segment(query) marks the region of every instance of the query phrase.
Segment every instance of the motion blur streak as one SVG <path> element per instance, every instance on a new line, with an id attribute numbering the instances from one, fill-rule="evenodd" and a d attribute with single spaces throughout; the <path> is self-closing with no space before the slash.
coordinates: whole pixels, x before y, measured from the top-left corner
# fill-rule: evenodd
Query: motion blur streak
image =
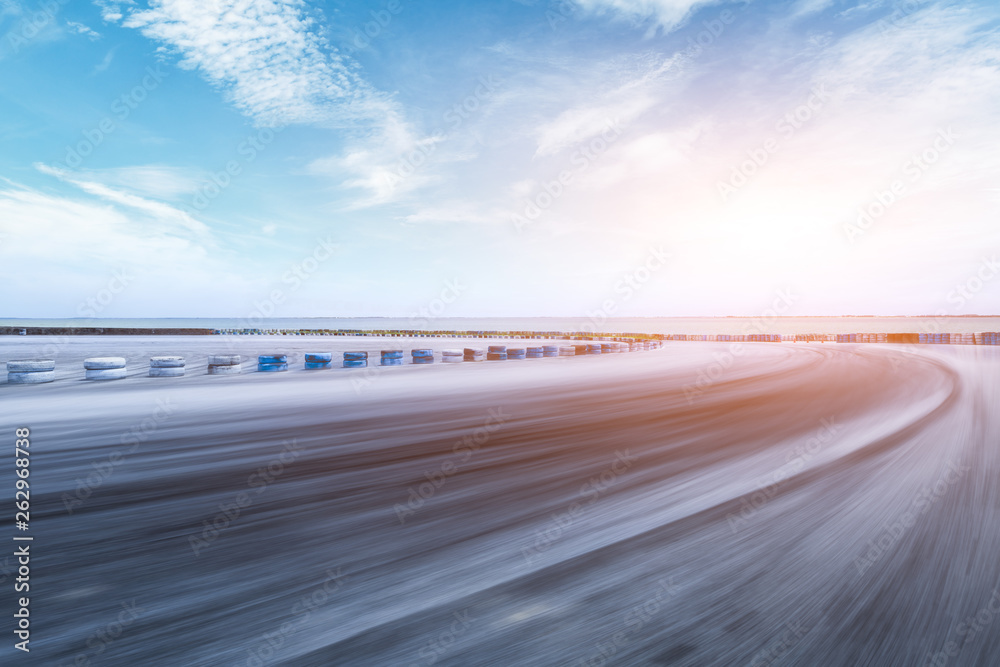
<path id="1" fill-rule="evenodd" d="M 682 391 L 729 349 L 725 344 L 669 343 L 660 351 L 606 356 L 388 369 L 359 396 L 345 370 L 216 378 L 193 368 L 178 381 L 135 377 L 101 386 L 73 379 L 37 387 L 0 386 L 2 432 L 11 440 L 15 426 L 31 426 L 33 499 L 32 664 L 169 665 L 987 665 L 1000 657 L 999 611 L 1000 554 L 1000 354 L 974 346 L 908 351 L 889 346 L 753 344 L 732 359 L 692 401 Z M 151 343 L 118 339 L 116 350 Z M 9 465 L 3 469 L 4 488 L 14 485 Z M 0 661 L 14 655 L 7 640 Z M 311 347 L 301 339 L 283 349 Z M 72 349 L 80 359 L 95 348 Z"/>

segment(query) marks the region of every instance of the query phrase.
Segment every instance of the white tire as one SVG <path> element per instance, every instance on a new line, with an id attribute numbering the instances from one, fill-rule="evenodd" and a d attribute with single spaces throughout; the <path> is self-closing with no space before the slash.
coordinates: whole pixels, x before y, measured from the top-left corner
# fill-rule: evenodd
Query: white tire
<path id="1" fill-rule="evenodd" d="M 85 375 L 85 380 L 114 380 L 123 379 L 126 377 L 127 369 L 123 367 L 118 368 L 87 369 Z"/>
<path id="2" fill-rule="evenodd" d="M 185 365 L 185 358 L 178 356 L 159 356 L 150 358 L 150 368 L 183 368 Z"/>
<path id="3" fill-rule="evenodd" d="M 149 377 L 183 377 L 185 374 L 185 367 L 151 367 L 149 370 Z"/>
<path id="4" fill-rule="evenodd" d="M 97 358 L 89 358 L 84 361 L 84 369 L 89 370 L 125 369 L 127 359 L 119 357 L 99 357 Z"/>
<path id="5" fill-rule="evenodd" d="M 208 357 L 208 362 L 209 366 L 232 366 L 241 364 L 241 355 L 212 355 Z"/>
<path id="6" fill-rule="evenodd" d="M 8 372 L 8 384 L 36 384 L 52 382 L 55 378 L 55 373 L 53 369 L 48 371 L 20 372 Z"/>
<path id="7" fill-rule="evenodd" d="M 460 356 L 449 355 L 442 357 L 442 363 L 462 363 L 464 360 L 464 354 Z"/>
<path id="8" fill-rule="evenodd" d="M 53 371 L 55 368 L 55 360 L 20 360 L 18 361 L 7 361 L 7 368 L 8 372 L 13 372 L 24 373 L 46 371 Z"/>
<path id="9" fill-rule="evenodd" d="M 234 364 L 229 365 L 208 365 L 208 375 L 230 375 L 241 374 L 242 365 Z"/>

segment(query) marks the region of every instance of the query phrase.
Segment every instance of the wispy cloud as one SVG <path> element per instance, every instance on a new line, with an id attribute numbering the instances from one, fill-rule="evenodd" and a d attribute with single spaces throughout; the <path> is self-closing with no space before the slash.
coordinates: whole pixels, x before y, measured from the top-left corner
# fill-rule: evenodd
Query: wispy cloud
<path id="1" fill-rule="evenodd" d="M 62 169 L 52 167 L 42 164 L 35 164 L 36 168 L 42 173 L 53 176 L 90 194 L 115 204 L 145 213 L 158 230 L 164 233 L 186 236 L 203 243 L 212 243 L 210 229 L 185 211 L 165 203 L 153 200 L 120 190 Z"/>
<path id="2" fill-rule="evenodd" d="M 113 61 L 118 48 L 117 46 L 108 51 L 100 63 L 93 68 L 92 74 L 96 74 L 104 72 L 109 68 Z"/>
<path id="3" fill-rule="evenodd" d="M 87 37 L 92 41 L 96 41 L 101 39 L 101 35 L 86 25 L 78 22 L 67 21 L 67 25 L 73 32 Z"/>
<path id="4" fill-rule="evenodd" d="M 259 124 L 274 126 L 299 123 L 342 125 L 373 121 L 393 109 L 393 101 L 371 87 L 360 75 L 356 65 L 339 55 L 329 52 L 305 4 L 299 0 L 221 0 L 207 3 L 196 0 L 153 0 L 148 9 L 118 8 L 104 12 L 107 19 L 123 12 L 123 26 L 139 29 L 147 38 L 159 42 L 180 56 L 180 67 L 197 71 L 209 82 L 224 92 L 229 101 Z"/>
<path id="5" fill-rule="evenodd" d="M 598 15 L 609 15 L 614 18 L 629 21 L 637 25 L 649 25 L 646 33 L 651 36 L 660 28 L 665 33 L 669 33 L 682 25 L 695 10 L 702 6 L 715 4 L 715 0 L 572 0 L 585 12 Z"/>

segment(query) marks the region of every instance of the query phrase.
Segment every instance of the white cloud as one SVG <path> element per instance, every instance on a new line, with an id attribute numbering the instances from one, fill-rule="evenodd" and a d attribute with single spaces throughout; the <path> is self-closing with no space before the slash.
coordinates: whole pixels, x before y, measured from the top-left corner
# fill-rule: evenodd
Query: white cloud
<path id="1" fill-rule="evenodd" d="M 374 90 L 358 73 L 356 66 L 341 56 L 327 53 L 314 21 L 306 12 L 306 5 L 298 0 L 218 0 L 212 3 L 193 0 L 152 0 L 148 9 L 128 11 L 122 25 L 140 30 L 147 38 L 161 43 L 181 56 L 180 67 L 198 71 L 207 81 L 223 90 L 229 101 L 260 124 L 274 126 L 297 123 L 346 125 L 378 119 L 395 108 L 390 99 Z M 112 17 L 122 9 L 106 10 L 106 17 Z"/>
<path id="2" fill-rule="evenodd" d="M 101 39 L 101 35 L 89 27 L 81 23 L 71 21 L 67 21 L 67 26 L 76 33 L 88 37 L 92 42 Z"/>
<path id="3" fill-rule="evenodd" d="M 657 104 L 659 99 L 655 88 L 657 83 L 669 74 L 674 76 L 684 70 L 684 57 L 679 54 L 673 57 L 643 64 L 643 68 L 619 85 L 599 95 L 596 103 L 591 100 L 561 112 L 556 118 L 541 125 L 537 130 L 537 146 L 535 158 L 554 154 L 581 143 L 610 129 L 614 130 L 630 123 Z M 616 83 L 621 80 L 622 73 L 616 68 L 611 68 Z M 593 91 L 588 89 L 588 95 L 593 96 Z"/>
<path id="4" fill-rule="evenodd" d="M 97 74 L 106 71 L 112 63 L 118 48 L 117 46 L 108 51 L 100 63 L 93 68 L 92 74 Z"/>
<path id="5" fill-rule="evenodd" d="M 653 34 L 657 28 L 662 28 L 664 33 L 668 33 L 681 26 L 696 9 L 702 6 L 714 4 L 716 0 L 574 0 L 575 4 L 586 12 L 601 15 L 609 14 L 616 18 L 627 20 L 639 25 L 651 20 L 654 24 L 647 34 Z"/>
<path id="6" fill-rule="evenodd" d="M 187 212 L 164 203 L 142 197 L 110 187 L 102 183 L 82 178 L 71 172 L 41 164 L 35 164 L 36 168 L 41 172 L 55 177 L 80 189 L 85 192 L 120 206 L 124 206 L 148 215 L 147 224 L 162 233 L 183 236 L 197 240 L 202 243 L 211 243 L 211 235 L 207 226 L 194 218 Z"/>

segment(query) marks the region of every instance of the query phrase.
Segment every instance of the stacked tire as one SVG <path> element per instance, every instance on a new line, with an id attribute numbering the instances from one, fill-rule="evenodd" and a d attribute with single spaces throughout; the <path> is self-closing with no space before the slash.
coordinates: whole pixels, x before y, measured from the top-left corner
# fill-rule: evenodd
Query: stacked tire
<path id="1" fill-rule="evenodd" d="M 149 377 L 183 377 L 185 373 L 185 358 L 178 356 L 156 356 L 150 358 Z"/>
<path id="2" fill-rule="evenodd" d="M 542 358 L 544 355 L 543 347 L 526 347 L 526 358 Z"/>
<path id="3" fill-rule="evenodd" d="M 500 361 L 507 360 L 508 357 L 507 352 L 507 347 L 504 345 L 492 345 L 488 347 L 487 360 L 491 360 Z"/>
<path id="4" fill-rule="evenodd" d="M 566 345 L 568 346 L 558 346 L 558 356 L 576 356 L 576 346 Z"/>
<path id="5" fill-rule="evenodd" d="M 442 357 L 441 361 L 444 363 L 460 363 L 464 361 L 464 350 L 456 349 L 446 349 L 442 351 Z"/>
<path id="6" fill-rule="evenodd" d="M 241 364 L 242 360 L 240 355 L 212 355 L 208 357 L 208 375 L 232 375 L 241 374 L 242 366 Z"/>
<path id="7" fill-rule="evenodd" d="M 380 364 L 383 366 L 401 366 L 403 363 L 403 350 L 382 350 L 380 354 Z"/>
<path id="8" fill-rule="evenodd" d="M 55 360 L 19 360 L 7 362 L 8 384 L 38 384 L 52 382 L 55 378 Z"/>
<path id="9" fill-rule="evenodd" d="M 463 355 L 464 361 L 469 362 L 480 362 L 485 360 L 486 356 L 486 352 L 480 348 L 464 348 Z"/>
<path id="10" fill-rule="evenodd" d="M 558 357 L 560 348 L 556 345 L 546 345 L 542 347 L 544 357 Z"/>
<path id="11" fill-rule="evenodd" d="M 258 372 L 284 372 L 288 370 L 287 354 L 269 354 L 267 355 L 259 355 L 257 368 Z"/>
<path id="12" fill-rule="evenodd" d="M 575 356 L 583 356 L 589 353 L 590 348 L 589 344 L 579 344 L 574 346 L 575 352 Z"/>
<path id="13" fill-rule="evenodd" d="M 368 355 L 366 351 L 348 351 L 343 353 L 343 367 L 348 368 L 366 368 L 368 361 Z"/>
<path id="14" fill-rule="evenodd" d="M 434 361 L 434 354 L 432 349 L 412 349 L 411 352 L 412 364 L 432 364 Z"/>
<path id="15" fill-rule="evenodd" d="M 125 358 L 119 357 L 97 357 L 84 360 L 85 375 L 85 379 L 99 381 L 125 379 L 127 372 Z"/>
<path id="16" fill-rule="evenodd" d="M 527 352 L 526 348 L 507 348 L 507 360 L 522 360 L 527 358 Z"/>
<path id="17" fill-rule="evenodd" d="M 331 351 L 326 353 L 305 353 L 304 358 L 304 368 L 307 370 L 315 370 L 328 369 L 332 368 L 333 353 Z"/>

